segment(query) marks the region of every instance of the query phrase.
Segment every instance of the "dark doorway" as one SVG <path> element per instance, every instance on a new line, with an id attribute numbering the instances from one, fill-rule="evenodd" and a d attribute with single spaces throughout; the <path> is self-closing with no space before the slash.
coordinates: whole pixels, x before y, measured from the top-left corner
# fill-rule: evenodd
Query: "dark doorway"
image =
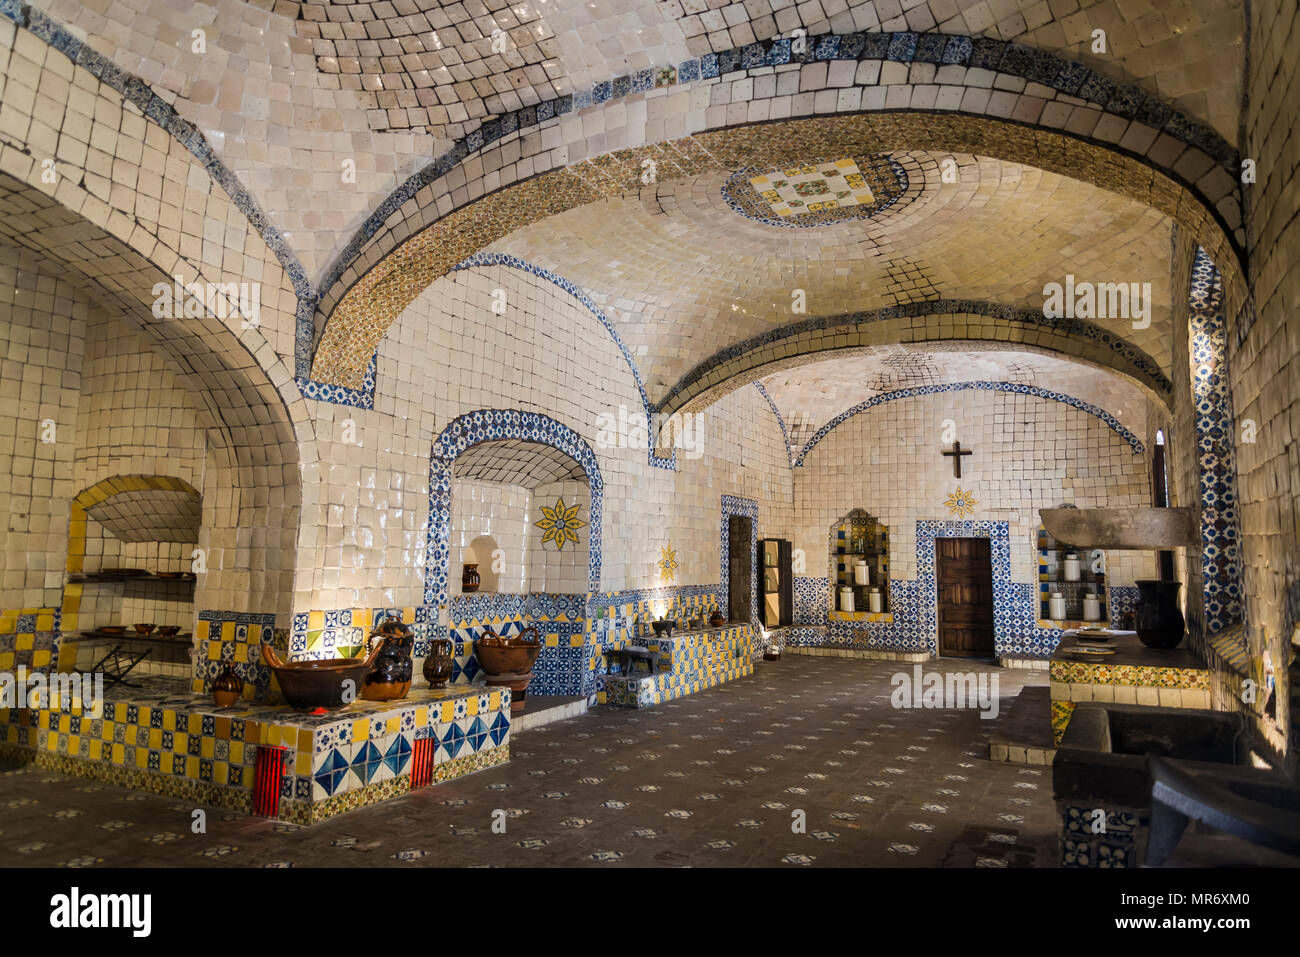
<path id="1" fill-rule="evenodd" d="M 938 597 L 938 643 L 940 656 L 990 658 L 994 657 L 994 614 L 990 540 L 986 538 L 936 538 L 936 554 Z"/>
<path id="2" fill-rule="evenodd" d="M 753 542 L 753 520 L 747 517 L 728 516 L 728 598 L 729 620 L 733 622 L 746 622 L 751 620 L 752 590 L 751 577 L 754 569 Z"/>

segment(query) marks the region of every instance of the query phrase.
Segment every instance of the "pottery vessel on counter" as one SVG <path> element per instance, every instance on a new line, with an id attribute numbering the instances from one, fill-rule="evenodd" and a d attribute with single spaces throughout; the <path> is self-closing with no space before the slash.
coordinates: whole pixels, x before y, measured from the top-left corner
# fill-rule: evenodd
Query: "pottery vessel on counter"
<path id="1" fill-rule="evenodd" d="M 675 620 L 668 619 L 651 621 L 652 627 L 656 636 L 661 638 L 670 637 L 676 624 Z"/>
<path id="2" fill-rule="evenodd" d="M 211 689 L 214 702 L 218 708 L 229 708 L 241 697 L 244 685 L 243 680 L 234 671 L 231 665 L 227 664 L 222 672 L 213 682 Z"/>
<path id="3" fill-rule="evenodd" d="M 1177 581 L 1141 580 L 1135 582 L 1139 590 L 1139 601 L 1135 617 L 1135 629 L 1141 642 L 1148 647 L 1160 649 L 1170 649 L 1176 647 L 1184 637 L 1185 621 L 1178 604 L 1178 599 L 1181 583 Z"/>
<path id="4" fill-rule="evenodd" d="M 709 624 L 713 627 L 720 627 L 726 624 L 727 619 L 723 616 L 719 610 L 715 610 L 709 618 Z"/>
<path id="5" fill-rule="evenodd" d="M 431 688 L 440 689 L 445 687 L 452 674 L 454 655 L 454 642 L 448 638 L 435 638 L 430 641 L 429 651 L 423 662 L 422 673 Z"/>
<path id="6" fill-rule="evenodd" d="M 533 666 L 540 652 L 542 645 L 540 633 L 537 628 L 529 626 L 517 635 L 508 637 L 499 636 L 489 628 L 483 627 L 483 636 L 474 642 L 475 654 L 486 675 L 486 683 L 490 686 L 507 686 L 512 690 L 511 709 L 512 716 L 524 713 L 527 686 L 533 675 Z"/>
<path id="7" fill-rule="evenodd" d="M 477 564 L 473 563 L 466 563 L 463 568 L 462 581 L 462 592 L 467 594 L 477 592 L 480 585 L 480 576 L 477 570 Z"/>
<path id="8" fill-rule="evenodd" d="M 291 707 L 301 711 L 313 711 L 319 708 L 331 710 L 346 707 L 360 696 L 365 677 L 383 648 L 384 641 L 380 640 L 367 658 L 282 661 L 269 643 L 262 643 L 263 658 L 276 676 L 281 691 Z"/>
<path id="9" fill-rule="evenodd" d="M 367 672 L 361 695 L 368 700 L 384 701 L 404 698 L 410 689 L 413 670 L 411 654 L 413 647 L 413 634 L 410 628 L 395 618 L 390 617 L 377 627 L 371 635 L 371 641 L 379 640 L 383 648 L 375 659 L 373 667 Z"/>

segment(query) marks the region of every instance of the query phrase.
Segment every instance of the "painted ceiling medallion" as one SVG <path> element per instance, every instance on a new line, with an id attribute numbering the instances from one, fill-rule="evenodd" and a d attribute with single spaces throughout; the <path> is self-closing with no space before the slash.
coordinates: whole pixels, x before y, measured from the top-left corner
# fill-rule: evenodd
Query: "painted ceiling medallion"
<path id="1" fill-rule="evenodd" d="M 562 550 L 567 540 L 576 544 L 580 541 L 575 531 L 588 523 L 577 518 L 580 505 L 576 503 L 570 506 L 566 506 L 561 496 L 554 507 L 540 506 L 544 518 L 533 524 L 545 532 L 542 538 L 543 547 L 549 542 L 554 542 L 558 551 Z"/>
<path id="2" fill-rule="evenodd" d="M 902 166 L 885 155 L 840 159 L 768 170 L 755 167 L 743 167 L 724 182 L 722 189 L 724 199 L 735 212 L 768 225 L 805 228 L 868 218 L 896 203 L 907 191 L 908 178 Z"/>
<path id="3" fill-rule="evenodd" d="M 971 491 L 964 490 L 959 486 L 946 500 L 944 504 L 952 515 L 961 518 L 973 515 L 978 504 Z"/>
<path id="4" fill-rule="evenodd" d="M 661 557 L 660 561 L 656 563 L 660 570 L 660 581 L 670 581 L 674 580 L 676 571 L 678 567 L 675 551 L 671 545 L 665 545 L 661 547 Z"/>

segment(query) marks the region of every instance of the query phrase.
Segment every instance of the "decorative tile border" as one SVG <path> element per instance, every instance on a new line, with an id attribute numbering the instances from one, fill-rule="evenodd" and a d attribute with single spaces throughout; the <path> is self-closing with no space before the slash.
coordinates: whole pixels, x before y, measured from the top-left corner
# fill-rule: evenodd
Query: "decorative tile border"
<path id="1" fill-rule="evenodd" d="M 751 520 L 750 557 L 751 598 L 750 621 L 755 627 L 759 626 L 757 594 L 757 572 L 756 565 L 757 533 L 759 509 L 757 501 L 723 494 L 721 499 L 720 536 L 721 543 L 720 572 L 720 583 L 718 591 L 718 606 L 723 615 L 730 615 L 729 606 L 729 517 L 746 517 Z"/>
<path id="2" fill-rule="evenodd" d="M 1229 378 L 1226 325 L 1221 276 L 1204 249 L 1198 247 L 1193 265 L 1189 297 L 1189 347 L 1197 445 L 1202 548 L 1201 558 L 1205 627 L 1209 637 L 1243 622 L 1242 585 L 1236 466 L 1233 429 L 1233 407 Z"/>
<path id="3" fill-rule="evenodd" d="M 793 467 L 794 452 L 791 446 L 791 439 L 787 425 L 776 404 L 760 381 L 755 381 L 753 385 L 768 404 L 782 432 L 784 448 L 787 453 L 787 462 Z"/>
<path id="4" fill-rule="evenodd" d="M 1135 435 L 1120 424 L 1112 415 L 1097 407 L 1065 394 L 1047 391 L 1037 387 L 1007 382 L 973 381 L 920 386 L 881 393 L 839 414 L 819 429 L 800 452 L 794 464 L 800 467 L 814 447 L 834 429 L 855 415 L 887 402 L 924 395 L 975 389 L 1034 396 L 1063 403 L 1100 419 L 1129 445 L 1135 455 L 1145 452 L 1145 446 Z"/>
<path id="5" fill-rule="evenodd" d="M 311 379 L 305 374 L 296 375 L 294 381 L 305 398 L 368 410 L 373 409 L 376 380 L 377 356 L 372 356 L 366 371 L 361 389 L 354 389 L 344 386 L 320 382 Z"/>

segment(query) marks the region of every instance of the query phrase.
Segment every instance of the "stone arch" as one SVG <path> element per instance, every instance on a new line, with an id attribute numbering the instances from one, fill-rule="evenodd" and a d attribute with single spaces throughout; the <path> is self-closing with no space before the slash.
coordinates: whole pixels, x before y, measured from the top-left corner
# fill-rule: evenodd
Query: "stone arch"
<path id="1" fill-rule="evenodd" d="M 442 605 L 447 603 L 452 475 L 456 459 L 469 448 L 484 442 L 514 439 L 553 447 L 573 459 L 586 472 L 590 494 L 588 592 L 598 592 L 600 583 L 603 482 L 595 453 L 581 435 L 562 423 L 543 414 L 513 409 L 485 409 L 464 414 L 449 423 L 432 443 L 430 467 L 430 504 L 426 548 L 424 598 L 425 604 Z"/>
<path id="2" fill-rule="evenodd" d="M 815 318 L 787 325 L 720 350 L 683 376 L 665 395 L 657 408 L 662 416 L 706 407 L 732 390 L 773 373 L 873 345 L 944 341 L 955 339 L 1014 344 L 1027 350 L 1059 354 L 1127 377 L 1167 403 L 1172 400 L 1172 386 L 1155 360 L 1122 338 L 1082 319 L 1063 322 L 1043 319 L 1042 313 L 981 302 L 936 300 L 845 315 Z M 944 328 L 957 322 L 964 325 L 959 335 Z M 991 317 L 1000 320 L 994 327 L 978 320 Z M 923 327 L 915 321 L 924 316 Z"/>
<path id="3" fill-rule="evenodd" d="M 425 204 L 406 221 L 397 210 L 390 210 L 402 227 L 400 235 L 372 241 L 365 252 L 323 296 L 318 321 L 325 321 L 313 361 L 312 379 L 357 388 L 376 344 L 399 313 L 429 283 L 512 230 L 563 211 L 642 188 L 642 161 L 656 161 L 659 181 L 748 165 L 778 166 L 786 162 L 907 149 L 962 152 L 1029 164 L 1129 197 L 1176 220 L 1219 260 L 1232 265 L 1228 280 L 1240 286 L 1239 244 L 1233 229 L 1205 195 L 1175 170 L 1110 143 L 1097 143 L 1067 131 L 1049 130 L 999 117 L 948 112 L 884 112 L 864 112 L 726 127 L 667 142 L 616 151 L 596 159 L 550 171 L 457 205 L 448 198 Z M 1235 190 L 1232 177 L 1220 168 L 1213 177 L 1216 190 Z"/>
<path id="4" fill-rule="evenodd" d="M 946 383 L 913 387 L 879 394 L 835 416 L 815 433 L 795 458 L 792 466 L 800 466 L 817 445 L 833 430 L 856 415 L 892 401 L 937 393 L 974 390 L 1030 395 L 1064 404 L 1099 419 L 1130 447 L 1135 454 L 1144 454 L 1145 446 L 1139 438 L 1103 409 L 1071 396 L 1042 389 L 1038 387 L 1008 382 L 975 381 L 959 383 Z"/>
<path id="5" fill-rule="evenodd" d="M 294 551 L 299 525 L 301 452 L 314 455 L 309 419 L 288 375 L 256 328 L 237 333 L 217 315 L 179 316 L 154 315 L 153 286 L 171 281 L 165 268 L 125 240 L 112 234 L 33 187 L 0 172 L 0 241 L 13 246 L 37 274 L 54 266 L 66 272 L 76 286 L 118 318 L 139 329 L 197 401 L 199 419 L 207 437 L 209 464 L 202 491 L 206 513 L 200 546 L 206 550 L 208 574 L 201 576 L 195 603 L 202 609 L 290 613 L 292 564 L 283 568 L 283 555 Z"/>

